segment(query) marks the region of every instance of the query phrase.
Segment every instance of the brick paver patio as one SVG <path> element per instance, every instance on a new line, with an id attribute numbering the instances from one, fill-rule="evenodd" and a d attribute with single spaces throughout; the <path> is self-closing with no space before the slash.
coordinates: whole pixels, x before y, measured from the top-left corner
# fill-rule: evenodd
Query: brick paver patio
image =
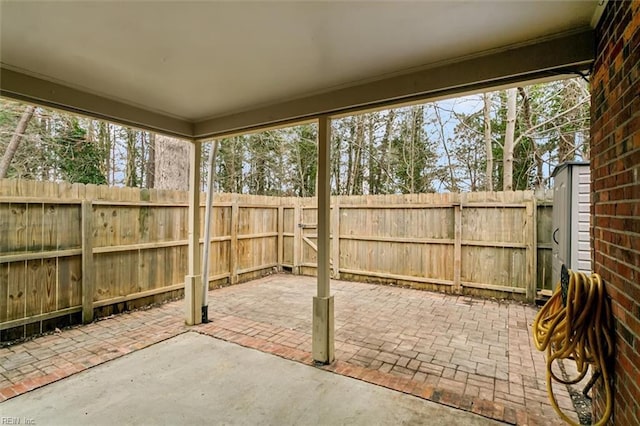
<path id="1" fill-rule="evenodd" d="M 502 302 L 360 283 L 332 281 L 332 292 L 335 296 L 336 363 L 321 368 L 513 424 L 562 424 L 549 404 L 545 388 L 545 365 L 543 355 L 534 349 L 529 330 L 537 309 L 517 303 Z M 0 401 L 4 400 L 185 332 L 194 331 L 311 365 L 311 299 L 315 292 L 315 278 L 286 275 L 274 275 L 263 279 L 212 291 L 209 295 L 209 323 L 189 328 L 183 325 L 183 301 L 172 302 L 152 309 L 126 313 L 5 348 L 0 349 Z M 569 394 L 564 387 L 557 386 L 559 404 L 577 420 Z"/>

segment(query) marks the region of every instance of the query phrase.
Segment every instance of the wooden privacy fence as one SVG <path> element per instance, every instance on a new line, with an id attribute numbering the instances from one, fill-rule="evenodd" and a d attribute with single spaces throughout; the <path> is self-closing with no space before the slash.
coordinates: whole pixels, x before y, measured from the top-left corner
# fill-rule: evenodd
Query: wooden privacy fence
<path id="1" fill-rule="evenodd" d="M 332 198 L 331 227 L 331 267 L 333 277 L 352 280 L 377 281 L 450 292 L 502 297 L 511 296 L 533 301 L 537 289 L 551 289 L 551 216 L 552 206 L 548 198 L 551 194 L 518 191 L 493 193 L 388 195 L 384 196 L 341 196 Z M 316 271 L 317 211 L 314 199 L 284 199 L 284 256 L 281 266 L 291 268 L 294 273 L 315 275 Z"/>
<path id="2" fill-rule="evenodd" d="M 50 329 L 60 323 L 60 318 L 75 322 L 92 316 L 95 308 L 105 315 L 134 307 L 178 297 L 182 294 L 187 267 L 188 205 L 187 192 L 114 188 L 90 185 L 55 184 L 47 182 L 0 180 L 0 330 L 4 331 L 1 340 L 9 340 Z M 236 282 L 253 278 L 278 266 L 278 198 L 222 194 L 216 198 L 213 220 L 209 277 L 211 282 Z M 202 222 L 200 233 L 202 238 L 204 226 Z M 200 211 L 204 218 L 204 204 Z"/>
<path id="3" fill-rule="evenodd" d="M 3 341 L 45 331 L 65 321 L 77 322 L 92 315 L 97 308 L 101 315 L 181 296 L 187 271 L 187 192 L 149 190 L 27 181 L 0 180 L 0 329 Z M 531 301 L 537 288 L 550 288 L 550 204 L 531 192 L 506 193 L 436 194 L 393 196 L 333 197 L 332 202 L 332 272 L 335 278 L 388 282 L 462 293 L 518 295 Z M 298 274 L 316 274 L 316 207 L 314 198 L 282 198 L 219 193 L 214 200 L 209 279 L 211 287 L 226 283 L 233 284 L 284 268 Z"/>

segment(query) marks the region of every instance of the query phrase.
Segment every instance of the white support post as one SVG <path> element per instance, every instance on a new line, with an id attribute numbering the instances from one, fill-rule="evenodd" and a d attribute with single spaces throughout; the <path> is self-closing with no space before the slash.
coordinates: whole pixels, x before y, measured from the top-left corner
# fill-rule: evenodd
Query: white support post
<path id="1" fill-rule="evenodd" d="M 211 244 L 211 221 L 213 205 L 213 196 L 214 192 L 213 188 L 215 180 L 216 171 L 215 166 L 215 159 L 218 147 L 218 141 L 214 140 L 211 145 L 208 163 L 208 174 L 205 213 L 204 244 L 203 246 L 202 275 L 202 310 L 201 317 L 203 323 L 208 323 L 208 301 L 209 279 L 209 260 Z"/>
<path id="2" fill-rule="evenodd" d="M 196 141 L 192 141 L 190 152 L 189 177 L 189 204 L 188 227 L 188 274 L 185 278 L 185 320 L 187 325 L 193 325 L 200 324 L 202 319 L 201 311 L 202 303 L 202 290 L 201 263 L 199 242 L 200 234 L 200 173 L 201 151 L 201 144 Z"/>
<path id="3" fill-rule="evenodd" d="M 313 300 L 312 356 L 315 362 L 321 364 L 328 364 L 334 361 L 334 307 L 333 298 L 330 294 L 330 194 L 330 157 L 331 135 L 331 119 L 325 115 L 318 119 L 318 160 L 317 203 L 317 230 L 318 234 L 317 243 L 318 268 L 317 273 L 317 295 Z"/>

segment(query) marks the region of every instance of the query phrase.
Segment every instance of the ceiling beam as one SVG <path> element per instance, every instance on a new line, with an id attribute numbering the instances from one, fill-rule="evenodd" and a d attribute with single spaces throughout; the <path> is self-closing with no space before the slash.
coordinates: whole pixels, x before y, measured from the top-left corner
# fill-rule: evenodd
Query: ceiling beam
<path id="1" fill-rule="evenodd" d="M 197 122 L 194 126 L 194 138 L 202 139 L 258 130 L 265 127 L 282 125 L 323 115 L 336 115 L 414 101 L 424 101 L 448 95 L 454 95 L 496 86 L 513 85 L 522 82 L 588 69 L 594 59 L 594 33 L 590 28 L 581 32 L 568 34 L 555 38 L 510 48 L 486 54 L 361 84 L 341 88 L 323 93 Z"/>
<path id="2" fill-rule="evenodd" d="M 120 124 L 177 137 L 191 139 L 193 134 L 193 123 L 157 113 L 138 107 L 56 83 L 45 80 L 2 67 L 0 71 L 0 95 L 9 98 L 73 113 L 114 122 Z"/>

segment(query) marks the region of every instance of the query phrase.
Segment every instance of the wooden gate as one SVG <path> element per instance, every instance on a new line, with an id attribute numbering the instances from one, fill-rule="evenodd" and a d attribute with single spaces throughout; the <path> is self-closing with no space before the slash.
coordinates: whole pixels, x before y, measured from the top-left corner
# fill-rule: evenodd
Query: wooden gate
<path id="1" fill-rule="evenodd" d="M 299 250 L 297 258 L 298 259 L 296 271 L 300 274 L 307 275 L 316 275 L 317 271 L 317 241 L 318 237 L 317 222 L 317 206 L 301 206 L 297 209 L 296 222 L 296 231 L 294 249 Z M 339 272 L 337 268 L 337 264 L 334 260 L 338 251 L 338 239 L 333 237 L 338 228 L 337 227 L 336 217 L 337 207 L 332 205 L 331 230 L 330 240 L 331 250 L 330 256 L 331 278 L 339 278 Z"/>

